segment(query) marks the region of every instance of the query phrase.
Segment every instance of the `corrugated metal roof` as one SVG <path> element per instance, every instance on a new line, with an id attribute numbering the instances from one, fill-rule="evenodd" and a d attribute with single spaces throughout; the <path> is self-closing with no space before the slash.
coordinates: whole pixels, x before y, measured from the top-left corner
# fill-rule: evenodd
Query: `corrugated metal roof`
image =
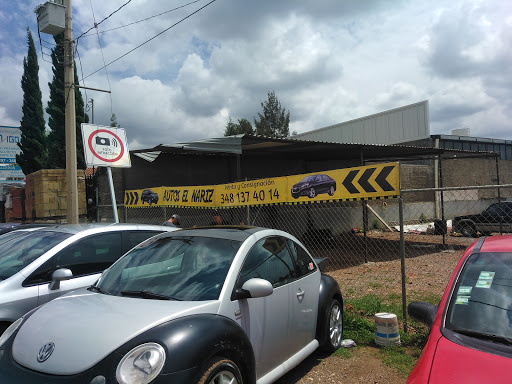
<path id="1" fill-rule="evenodd" d="M 338 143 L 285 138 L 281 139 L 244 134 L 240 135 L 167 145 L 161 144 L 151 149 L 130 151 L 135 155 L 144 158 L 157 153 L 199 154 L 266 155 L 287 155 L 322 160 L 335 158 L 340 159 L 360 159 L 366 161 L 388 161 L 411 160 L 429 158 L 434 156 L 451 157 L 469 157 L 494 155 L 492 152 L 481 152 L 401 145 Z"/>

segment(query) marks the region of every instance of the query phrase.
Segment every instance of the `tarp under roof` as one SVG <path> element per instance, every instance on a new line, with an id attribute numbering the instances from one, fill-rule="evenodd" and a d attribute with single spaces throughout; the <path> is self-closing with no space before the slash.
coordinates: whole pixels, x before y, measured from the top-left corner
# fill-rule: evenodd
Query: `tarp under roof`
<path id="1" fill-rule="evenodd" d="M 294 139 L 279 139 L 244 134 L 218 138 L 211 138 L 203 140 L 165 145 L 161 144 L 151 149 L 129 151 L 134 155 L 149 161 L 155 160 L 161 152 L 189 154 L 200 153 L 246 155 L 285 155 L 305 157 L 320 160 L 336 159 L 341 160 L 360 159 L 366 162 L 411 160 L 426 159 L 437 157 L 448 158 L 461 157 L 497 156 L 492 152 L 479 152 L 415 146 L 337 143 L 322 142 Z"/>

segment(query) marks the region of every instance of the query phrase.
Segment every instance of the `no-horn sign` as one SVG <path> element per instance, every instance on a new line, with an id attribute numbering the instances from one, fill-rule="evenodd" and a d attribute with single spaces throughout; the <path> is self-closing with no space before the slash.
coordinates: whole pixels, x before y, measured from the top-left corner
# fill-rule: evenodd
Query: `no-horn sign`
<path id="1" fill-rule="evenodd" d="M 86 163 L 89 166 L 124 167 L 131 167 L 129 152 L 127 145 L 125 130 L 122 128 L 101 126 L 86 124 L 81 124 L 84 147 L 84 151 Z"/>

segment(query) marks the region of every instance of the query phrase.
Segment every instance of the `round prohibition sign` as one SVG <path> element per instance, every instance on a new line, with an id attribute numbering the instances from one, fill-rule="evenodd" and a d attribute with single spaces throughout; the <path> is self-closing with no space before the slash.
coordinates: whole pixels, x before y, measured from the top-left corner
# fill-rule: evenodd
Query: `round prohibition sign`
<path id="1" fill-rule="evenodd" d="M 114 133 L 110 131 L 103 129 L 99 129 L 95 131 L 89 136 L 88 143 L 89 148 L 94 156 L 95 156 L 99 159 L 106 162 L 115 162 L 122 158 L 122 157 L 124 153 L 124 146 L 122 140 Z M 92 140 L 94 136 L 99 133 L 104 133 L 109 134 L 115 137 L 119 143 L 121 148 L 120 154 L 115 158 L 111 159 L 108 159 L 101 156 L 95 151 L 92 144 Z"/>

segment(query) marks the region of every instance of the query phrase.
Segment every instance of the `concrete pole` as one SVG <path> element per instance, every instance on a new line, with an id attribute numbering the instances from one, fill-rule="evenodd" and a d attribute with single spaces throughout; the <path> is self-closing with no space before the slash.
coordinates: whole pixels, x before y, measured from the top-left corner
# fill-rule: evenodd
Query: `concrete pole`
<path id="1" fill-rule="evenodd" d="M 78 192 L 77 169 L 76 134 L 75 94 L 75 90 L 73 86 L 74 80 L 74 69 L 72 31 L 72 9 L 71 0 L 64 0 L 64 4 L 66 8 L 65 13 L 64 50 L 64 75 L 65 97 L 66 102 L 65 109 L 65 132 L 66 154 L 66 171 L 67 193 L 67 223 L 74 224 L 78 224 Z"/>

